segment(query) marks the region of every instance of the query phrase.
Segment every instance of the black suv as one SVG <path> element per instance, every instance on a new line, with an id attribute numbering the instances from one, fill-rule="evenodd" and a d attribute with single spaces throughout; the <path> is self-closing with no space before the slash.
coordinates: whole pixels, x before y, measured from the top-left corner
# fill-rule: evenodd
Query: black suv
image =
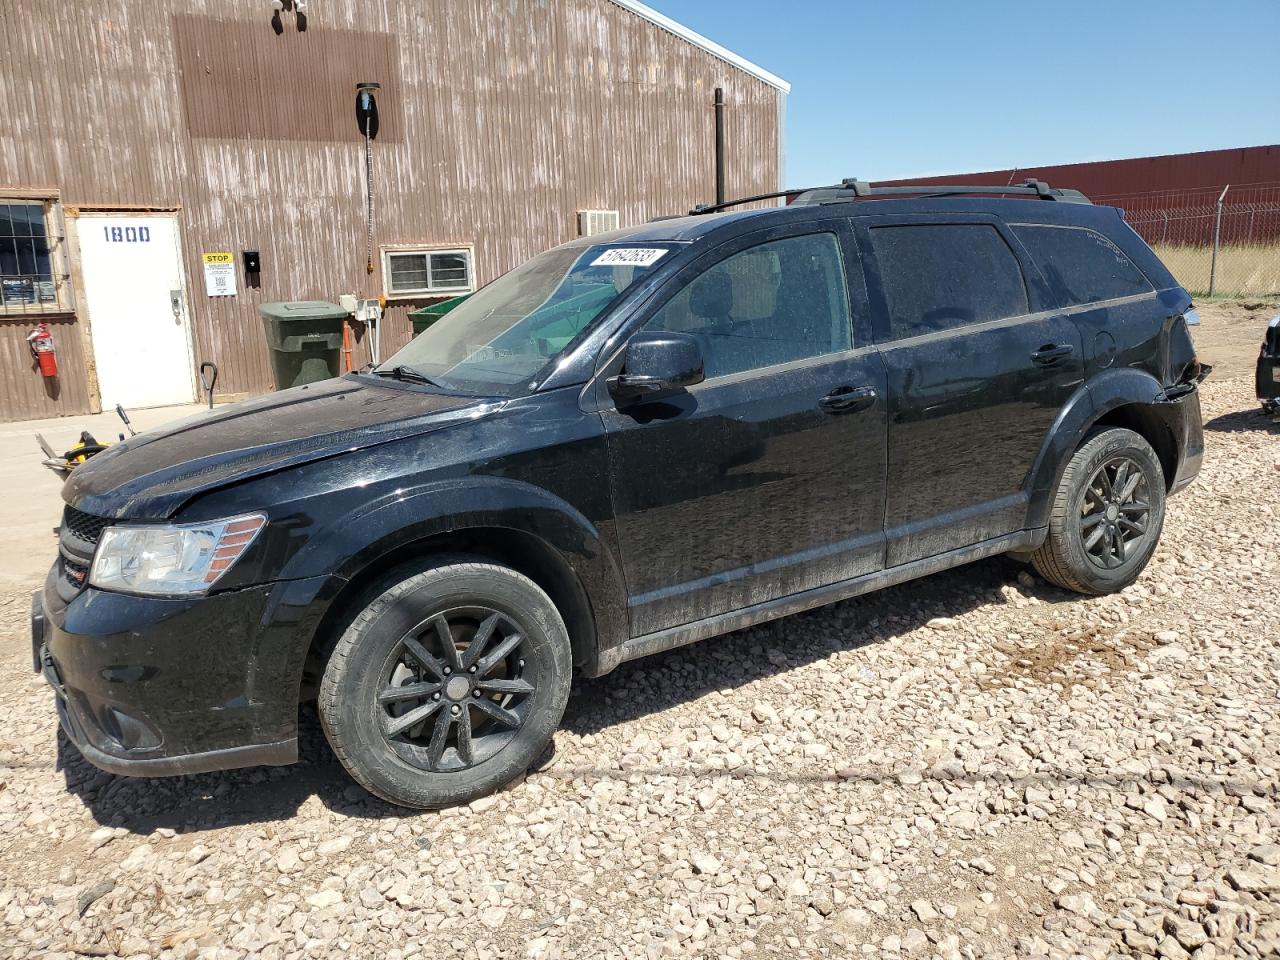
<path id="1" fill-rule="evenodd" d="M 329 743 L 353 777 L 375 794 L 405 806 L 434 807 L 469 800 L 510 782 L 543 753 L 564 711 L 573 671 L 596 677 L 626 661 L 1004 552 L 1030 560 L 1044 577 L 1066 589 L 1099 595 L 1131 584 L 1157 548 L 1167 497 L 1194 479 L 1203 456 L 1197 362 L 1184 317 L 1192 301 L 1117 211 L 1042 184 L 1003 189 L 882 188 L 849 181 L 768 209 L 709 210 L 572 242 L 547 251 L 484 287 L 378 368 L 252 400 L 121 443 L 78 468 L 65 485 L 59 556 L 33 609 L 36 663 L 54 687 L 62 729 L 92 763 L 118 774 L 161 775 L 295 761 L 299 701 L 314 697 Z"/>

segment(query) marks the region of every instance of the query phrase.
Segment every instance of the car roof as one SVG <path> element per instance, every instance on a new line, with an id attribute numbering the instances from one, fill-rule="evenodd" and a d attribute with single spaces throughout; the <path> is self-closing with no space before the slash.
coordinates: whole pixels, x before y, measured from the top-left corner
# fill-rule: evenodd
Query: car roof
<path id="1" fill-rule="evenodd" d="M 1113 225 L 1120 213 L 1117 208 L 1100 205 L 1049 201 L 1036 199 L 954 197 L 842 200 L 825 203 L 746 209 L 660 219 L 589 237 L 589 243 L 693 242 L 715 235 L 721 237 L 780 224 L 826 219 L 836 216 L 859 218 L 905 215 L 994 215 L 1013 223 L 1040 223 L 1095 227 Z"/>

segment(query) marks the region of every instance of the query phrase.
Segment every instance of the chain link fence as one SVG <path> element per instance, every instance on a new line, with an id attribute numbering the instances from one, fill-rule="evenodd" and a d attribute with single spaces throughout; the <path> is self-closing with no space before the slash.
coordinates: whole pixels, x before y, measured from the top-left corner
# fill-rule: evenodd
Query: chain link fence
<path id="1" fill-rule="evenodd" d="M 1092 198 L 1097 202 L 1122 207 L 1129 224 L 1148 242 L 1181 284 L 1195 296 L 1262 297 L 1280 296 L 1280 184 L 1256 184 L 1220 189 L 1175 191 Z"/>

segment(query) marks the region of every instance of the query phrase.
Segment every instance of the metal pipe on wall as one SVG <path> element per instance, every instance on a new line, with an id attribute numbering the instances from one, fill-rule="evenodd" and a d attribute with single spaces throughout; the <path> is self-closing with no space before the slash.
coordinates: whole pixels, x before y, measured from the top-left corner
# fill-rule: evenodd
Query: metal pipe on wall
<path id="1" fill-rule="evenodd" d="M 714 91 L 715 143 L 715 200 L 716 204 L 723 204 L 726 200 L 725 183 L 725 140 L 724 119 L 725 103 L 723 89 L 717 86 Z"/>

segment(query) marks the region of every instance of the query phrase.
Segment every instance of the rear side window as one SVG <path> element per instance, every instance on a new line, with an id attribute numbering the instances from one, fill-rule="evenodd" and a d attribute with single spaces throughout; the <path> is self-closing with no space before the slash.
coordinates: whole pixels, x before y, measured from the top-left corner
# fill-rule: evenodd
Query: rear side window
<path id="1" fill-rule="evenodd" d="M 1065 306 L 1092 303 L 1150 292 L 1154 289 L 1145 276 L 1112 241 L 1097 232 L 1082 228 L 1033 225 L 1020 225 L 1011 227 L 1040 269 L 1059 303 Z"/>
<path id="2" fill-rule="evenodd" d="M 1017 259 L 996 227 L 985 224 L 890 225 L 871 229 L 872 241 L 888 303 L 892 334 L 895 339 L 949 330 L 966 325 L 998 320 L 1028 312 L 1026 285 Z"/>

